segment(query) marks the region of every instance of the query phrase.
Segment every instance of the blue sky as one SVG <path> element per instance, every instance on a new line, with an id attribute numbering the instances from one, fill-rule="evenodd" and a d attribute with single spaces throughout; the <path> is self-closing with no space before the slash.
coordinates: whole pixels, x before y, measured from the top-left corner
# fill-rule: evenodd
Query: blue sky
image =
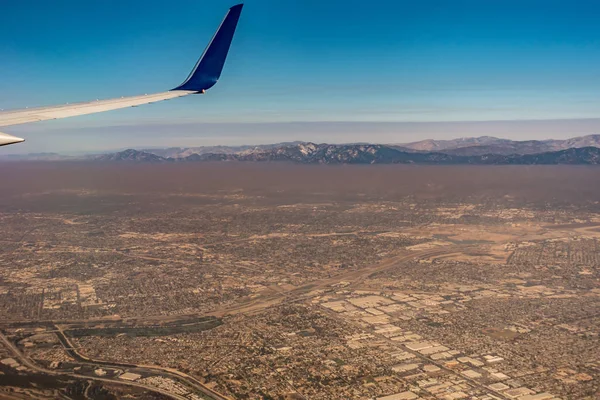
<path id="1" fill-rule="evenodd" d="M 600 35 L 597 25 L 600 1 L 484 0 L 471 1 L 305 0 L 299 1 L 247 0 L 221 81 L 206 94 L 143 107 L 69 119 L 3 128 L 5 132 L 21 135 L 29 139 L 17 151 L 88 151 L 126 147 L 260 143 L 291 140 L 326 142 L 372 141 L 397 143 L 421 139 L 491 134 L 518 139 L 564 137 L 600 132 L 600 120 L 582 120 L 600 117 Z M 2 19 L 0 26 L 0 108 L 18 108 L 158 92 L 176 86 L 185 78 L 227 10 L 235 1 L 216 0 L 124 1 L 102 0 L 0 0 Z M 467 121 L 510 121 L 542 119 L 541 123 L 475 123 Z M 556 124 L 542 120 L 570 119 Z"/>

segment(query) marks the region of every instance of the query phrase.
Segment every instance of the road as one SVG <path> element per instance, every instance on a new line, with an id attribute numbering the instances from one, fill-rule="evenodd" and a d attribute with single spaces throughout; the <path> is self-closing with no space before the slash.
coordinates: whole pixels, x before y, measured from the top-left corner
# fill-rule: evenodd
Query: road
<path id="1" fill-rule="evenodd" d="M 329 278 L 313 281 L 287 292 L 278 292 L 262 296 L 228 307 L 219 308 L 212 312 L 205 314 L 220 317 L 239 314 L 254 314 L 272 306 L 297 302 L 306 300 L 317 295 L 319 291 L 333 291 L 338 289 L 333 285 L 343 282 L 349 282 L 351 287 L 358 285 L 373 274 L 383 272 L 396 266 L 400 263 L 419 258 L 435 257 L 465 249 L 465 247 L 457 246 L 449 246 L 441 248 L 430 249 L 417 252 L 413 251 L 407 251 L 397 256 L 385 260 L 376 265 L 342 273 Z"/>
<path id="2" fill-rule="evenodd" d="M 254 314 L 272 306 L 297 302 L 305 301 L 323 291 L 337 290 L 333 285 L 342 282 L 350 282 L 351 286 L 357 285 L 373 274 L 382 272 L 392 268 L 403 262 L 418 258 L 432 257 L 458 251 L 456 246 L 442 248 L 432 249 L 416 252 L 408 251 L 402 254 L 383 261 L 377 265 L 343 273 L 330 278 L 314 281 L 287 292 L 278 292 L 255 299 L 248 302 L 231 307 L 218 310 L 207 315 L 219 316 L 241 314 Z M 55 324 L 57 334 L 66 351 L 73 357 L 82 362 L 93 363 L 118 368 L 141 368 L 152 372 L 174 376 L 182 380 L 188 385 L 198 390 L 211 398 L 218 400 L 227 400 L 228 398 L 210 389 L 193 377 L 178 370 L 152 365 L 128 364 L 92 359 L 78 352 L 60 326 Z"/>
<path id="3" fill-rule="evenodd" d="M 502 392 L 491 389 L 473 379 L 458 373 L 455 371 L 445 366 L 442 362 L 434 360 L 416 351 L 410 349 L 402 344 L 387 337 L 386 336 L 375 333 L 375 330 L 370 332 L 379 338 L 378 339 L 385 341 L 393 347 L 397 348 L 405 352 L 410 353 L 419 358 L 424 362 L 428 364 L 432 364 L 450 374 L 452 374 L 470 383 L 470 384 L 488 394 L 492 394 L 502 399 L 509 399 Z M 322 307 L 322 310 L 332 318 L 339 320 L 340 316 L 332 310 Z M 348 319 L 344 319 L 344 322 L 352 324 L 359 328 L 363 329 L 363 325 L 355 321 Z"/>
<path id="4" fill-rule="evenodd" d="M 3 333 L 0 333 L 0 340 L 5 347 L 12 352 L 15 358 L 19 360 L 21 364 L 36 372 L 48 375 L 59 376 L 68 376 L 81 379 L 98 381 L 121 385 L 136 387 L 165 395 L 173 399 L 180 400 L 190 400 L 185 397 L 168 392 L 159 388 L 154 387 L 133 382 L 129 382 L 116 379 L 95 377 L 73 373 L 69 373 L 50 370 L 40 367 L 23 354 Z"/>
<path id="5" fill-rule="evenodd" d="M 277 292 L 269 294 L 228 307 L 221 308 L 209 313 L 202 314 L 202 316 L 212 315 L 218 317 L 240 314 L 254 314 L 273 306 L 304 301 L 326 292 L 337 290 L 336 284 L 343 282 L 348 282 L 350 287 L 356 287 L 371 275 L 382 272 L 395 267 L 400 263 L 420 258 L 433 257 L 455 252 L 465 248 L 460 246 L 449 246 L 421 251 L 406 251 L 399 255 L 385 260 L 376 265 L 342 273 L 329 278 L 312 281 L 288 292 Z M 138 368 L 154 374 L 168 376 L 177 381 L 182 381 L 191 388 L 195 389 L 211 399 L 220 400 L 229 400 L 229 398 L 222 395 L 205 386 L 195 378 L 178 370 L 153 365 L 129 364 L 92 359 L 78 352 L 60 326 L 51 321 L 45 321 L 45 323 L 54 325 L 59 340 L 69 354 L 83 364 L 103 365 L 114 368 Z M 172 398 L 189 400 L 184 397 L 153 387 L 133 382 L 128 382 L 107 378 L 93 377 L 71 373 L 64 373 L 45 369 L 38 366 L 21 353 L 4 335 L 0 334 L 1 341 L 29 368 L 42 373 L 54 375 L 64 375 L 91 380 L 103 381 L 142 388 L 164 394 Z M 74 320 L 67 323 L 74 323 L 95 322 L 90 320 Z M 186 318 L 201 315 L 197 314 L 187 314 L 179 317 Z M 143 318 L 136 318 L 140 322 L 146 320 Z M 148 320 L 155 320 L 158 318 L 148 318 Z M 106 323 L 107 319 L 99 320 Z M 67 321 L 61 321 L 63 325 Z"/>
<path id="6" fill-rule="evenodd" d="M 165 375 L 177 381 L 182 381 L 188 386 L 202 393 L 211 399 L 218 400 L 228 400 L 230 399 L 209 388 L 193 377 L 175 369 L 151 365 L 123 363 L 93 359 L 88 357 L 78 352 L 71 342 L 68 337 L 59 326 L 56 326 L 56 333 L 65 350 L 71 357 L 84 364 L 101 365 L 113 368 L 134 368 L 141 369 L 149 373 L 153 373 L 159 375 Z"/>

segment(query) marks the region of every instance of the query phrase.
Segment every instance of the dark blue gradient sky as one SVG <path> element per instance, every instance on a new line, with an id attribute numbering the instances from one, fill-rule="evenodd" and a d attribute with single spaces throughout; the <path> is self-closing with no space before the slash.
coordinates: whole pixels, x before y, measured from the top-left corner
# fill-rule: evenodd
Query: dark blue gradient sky
<path id="1" fill-rule="evenodd" d="M 2 129 L 29 138 L 18 151 L 90 150 L 121 147 L 114 141 L 129 135 L 127 146 L 228 144 L 291 140 L 404 142 L 426 137 L 447 138 L 475 134 L 522 138 L 564 137 L 600 132 L 600 123 L 579 120 L 600 117 L 600 2 L 587 0 L 555 1 L 550 0 L 406 1 L 304 0 L 300 1 L 248 0 L 221 81 L 206 95 L 109 113 Z M 0 0 L 0 109 L 16 108 L 157 92 L 176 86 L 186 77 L 232 1 L 217 0 L 125 1 L 99 0 Z M 543 120 L 570 119 L 572 124 L 562 122 L 560 130 L 548 129 L 549 123 L 512 125 L 489 123 L 478 125 L 477 131 L 456 129 L 457 124 L 436 124 L 433 131 L 408 122 Z M 374 127 L 378 122 L 389 122 L 385 130 Z M 309 123 L 301 130 L 289 122 Z"/>

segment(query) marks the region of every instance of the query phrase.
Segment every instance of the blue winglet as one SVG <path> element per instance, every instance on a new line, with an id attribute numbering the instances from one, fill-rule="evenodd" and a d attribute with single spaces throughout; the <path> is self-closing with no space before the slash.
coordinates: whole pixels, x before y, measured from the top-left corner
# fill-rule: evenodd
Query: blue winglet
<path id="1" fill-rule="evenodd" d="M 215 85 L 220 76 L 231 44 L 239 18 L 242 10 L 243 4 L 239 4 L 230 8 L 224 19 L 218 29 L 187 79 L 179 86 L 171 90 L 186 90 L 199 92 L 203 92 Z"/>

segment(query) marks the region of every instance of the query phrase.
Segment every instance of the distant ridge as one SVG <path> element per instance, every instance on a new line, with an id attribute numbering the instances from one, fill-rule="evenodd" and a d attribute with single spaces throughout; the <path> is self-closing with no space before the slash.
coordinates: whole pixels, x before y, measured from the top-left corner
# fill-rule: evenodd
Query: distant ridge
<path id="1" fill-rule="evenodd" d="M 46 161 L 75 160 L 88 160 L 100 162 L 131 162 L 148 163 L 220 161 L 256 162 L 271 161 L 281 161 L 310 164 L 387 164 L 402 163 L 425 164 L 581 164 L 593 165 L 598 163 L 597 155 L 600 148 L 600 135 L 589 135 L 563 140 L 543 140 L 515 141 L 487 136 L 446 140 L 427 140 L 399 145 L 370 144 L 366 143 L 342 144 L 318 144 L 300 141 L 261 145 L 186 147 L 173 147 L 161 149 L 127 150 L 114 153 L 90 156 L 64 156 L 54 153 L 41 153 L 26 155 L 0 155 L 0 160 L 17 161 L 23 160 Z"/>
<path id="2" fill-rule="evenodd" d="M 470 155 L 497 154 L 507 155 L 516 154 L 524 155 L 563 150 L 571 148 L 596 147 L 600 147 L 600 135 L 597 134 L 563 140 L 541 140 L 516 141 L 486 136 L 471 138 L 462 138 L 450 140 L 427 140 L 404 144 L 399 144 L 398 147 L 409 150 L 434 152 L 442 152 L 448 154 L 469 156 Z"/>
<path id="3" fill-rule="evenodd" d="M 398 150 L 408 152 L 436 152 L 453 155 L 466 156 L 492 154 L 507 155 L 520 154 L 518 155 L 533 154 L 563 150 L 571 148 L 594 147 L 600 147 L 600 134 L 579 137 L 563 140 L 540 140 L 516 141 L 488 136 L 469 138 L 461 138 L 449 140 L 436 140 L 430 139 L 404 144 L 385 145 Z M 225 154 L 254 153 L 267 150 L 309 143 L 305 142 L 295 141 L 265 145 L 225 146 L 210 146 L 200 147 L 157 149 L 146 149 L 142 151 L 168 158 L 184 158 L 192 154 Z M 366 145 L 370 143 L 354 143 L 350 145 Z"/>
<path id="4" fill-rule="evenodd" d="M 459 148 L 492 145 L 511 142 L 514 142 L 507 139 L 503 139 L 487 136 L 480 136 L 482 137 L 468 138 L 460 138 L 449 140 L 436 140 L 430 139 L 398 145 L 404 148 L 412 150 L 429 152 L 440 151 Z"/>
<path id="5" fill-rule="evenodd" d="M 132 149 L 127 149 L 127 150 L 115 153 L 102 155 L 91 158 L 96 161 L 109 162 L 162 162 L 166 160 L 165 158 L 149 153 L 143 151 L 139 151 Z"/>
<path id="6" fill-rule="evenodd" d="M 242 152 L 251 151 L 265 150 L 277 147 L 290 146 L 304 143 L 299 141 L 292 142 L 285 142 L 273 144 L 259 145 L 224 146 L 209 146 L 189 147 L 185 148 L 179 147 L 174 147 L 163 149 L 142 149 L 141 151 L 158 155 L 159 156 L 167 158 L 184 158 L 194 154 L 199 154 L 199 155 L 212 153 L 215 154 L 234 154 Z"/>
<path id="7" fill-rule="evenodd" d="M 408 152 L 399 150 L 390 146 L 378 145 L 336 145 L 304 143 L 262 150 L 250 151 L 233 154 L 217 154 L 213 153 L 195 154 L 181 158 L 165 158 L 146 152 L 129 149 L 125 151 L 96 157 L 94 161 L 105 162 L 164 163 L 176 163 L 217 161 L 244 162 L 291 162 L 305 164 L 417 164 L 440 165 L 464 164 L 479 165 L 541 165 L 556 164 L 579 165 L 600 165 L 600 148 L 594 147 L 573 148 L 565 150 L 535 154 L 519 155 L 505 155 L 491 154 L 471 156 L 452 155 L 439 152 Z"/>

